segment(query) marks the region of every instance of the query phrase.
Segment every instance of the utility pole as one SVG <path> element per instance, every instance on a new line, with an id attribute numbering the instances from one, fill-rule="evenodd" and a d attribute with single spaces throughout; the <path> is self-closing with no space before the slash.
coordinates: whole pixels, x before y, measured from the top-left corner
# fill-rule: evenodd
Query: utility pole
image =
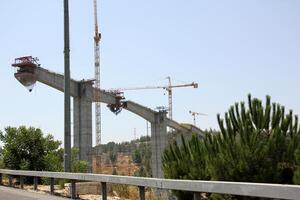
<path id="1" fill-rule="evenodd" d="M 66 172 L 70 172 L 71 170 L 71 127 L 70 108 L 70 49 L 69 28 L 69 0 L 64 0 L 64 171 Z"/>

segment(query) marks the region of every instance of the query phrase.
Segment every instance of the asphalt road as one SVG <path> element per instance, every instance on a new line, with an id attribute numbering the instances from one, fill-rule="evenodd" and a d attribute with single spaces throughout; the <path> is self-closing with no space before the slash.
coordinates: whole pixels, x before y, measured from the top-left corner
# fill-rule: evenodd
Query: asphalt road
<path id="1" fill-rule="evenodd" d="M 53 196 L 46 194 L 41 194 L 33 192 L 29 192 L 24 190 L 13 188 L 8 187 L 0 186 L 0 200 L 67 200 L 67 198 L 65 198 Z"/>

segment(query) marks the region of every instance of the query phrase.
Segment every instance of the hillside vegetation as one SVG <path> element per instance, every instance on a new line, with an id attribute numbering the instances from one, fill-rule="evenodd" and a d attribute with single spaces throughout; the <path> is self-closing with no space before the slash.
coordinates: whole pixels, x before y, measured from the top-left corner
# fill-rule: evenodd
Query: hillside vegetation
<path id="1" fill-rule="evenodd" d="M 110 142 L 106 144 L 102 144 L 94 147 L 93 160 L 93 172 L 98 173 L 113 174 L 126 175 L 130 175 L 146 177 L 152 177 L 151 168 L 151 150 L 150 137 L 143 136 L 138 139 L 128 142 L 124 142 L 120 143 Z"/>

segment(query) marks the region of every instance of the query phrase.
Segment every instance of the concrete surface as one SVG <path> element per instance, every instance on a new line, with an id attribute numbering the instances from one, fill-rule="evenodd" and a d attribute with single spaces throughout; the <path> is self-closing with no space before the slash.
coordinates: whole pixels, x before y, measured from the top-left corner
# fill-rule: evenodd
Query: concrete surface
<path id="1" fill-rule="evenodd" d="M 77 182 L 76 185 L 76 194 L 79 195 L 84 195 L 88 194 L 99 195 L 101 192 L 101 186 L 100 182 Z M 71 185 L 70 183 L 66 183 L 65 186 L 66 191 L 69 193 L 71 193 Z"/>
<path id="2" fill-rule="evenodd" d="M 67 198 L 64 198 L 55 196 L 51 196 L 47 194 L 41 194 L 33 192 L 29 192 L 24 190 L 19 189 L 0 186 L 0 200 L 67 200 Z"/>
<path id="3" fill-rule="evenodd" d="M 92 95 L 92 82 L 80 82 L 78 90 L 80 91 L 80 97 L 73 97 L 73 128 L 74 132 L 73 143 L 75 147 L 79 149 L 79 159 L 84 160 L 88 162 L 88 172 L 92 172 L 92 158 L 91 154 L 92 148 L 92 99 L 90 98 Z"/>
<path id="4" fill-rule="evenodd" d="M 167 143 L 167 135 L 166 116 L 167 112 L 158 112 L 155 116 L 155 122 L 151 123 L 151 136 L 152 160 L 152 176 L 156 178 L 163 178 L 162 163 L 162 157 L 165 147 L 166 149 Z"/>

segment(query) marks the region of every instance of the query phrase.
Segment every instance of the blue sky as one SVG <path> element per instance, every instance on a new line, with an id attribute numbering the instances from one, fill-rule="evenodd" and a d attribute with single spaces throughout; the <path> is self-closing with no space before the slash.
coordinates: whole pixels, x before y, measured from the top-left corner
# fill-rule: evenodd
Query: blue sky
<path id="1" fill-rule="evenodd" d="M 300 0 L 215 0 L 209 1 L 197 0 L 181 1 L 177 0 L 151 1 L 130 0 L 126 1 L 104 0 L 99 1 L 99 18 L 102 35 L 101 50 L 101 83 L 103 88 L 167 85 L 165 77 L 171 76 L 174 84 L 188 83 L 194 81 L 199 83 L 199 89 L 186 88 L 173 90 L 173 117 L 180 122 L 193 122 L 188 110 L 209 114 L 197 119 L 197 124 L 202 128 L 217 128 L 216 113 L 223 113 L 235 102 L 245 100 L 248 94 L 264 99 L 266 94 L 271 95 L 273 100 L 282 104 L 288 109 L 293 109 L 297 115 L 300 111 L 299 75 L 300 71 Z M 42 67 L 58 72 L 63 72 L 63 1 L 11 0 L 0 2 L 0 13 L 1 34 L 0 41 L 0 82 L 2 86 L 0 109 L 0 129 L 9 126 L 29 125 L 41 128 L 44 132 L 53 134 L 59 140 L 63 140 L 63 94 L 38 82 L 31 94 L 13 78 L 13 70 L 10 66 L 16 56 L 31 55 L 39 58 Z M 92 78 L 94 73 L 93 60 L 93 13 L 92 0 L 86 1 L 72 0 L 70 4 L 71 58 L 71 74 L 74 79 Z M 146 121 L 126 111 L 115 117 L 103 104 L 103 132 L 102 139 L 104 143 L 111 141 L 118 142 L 134 138 L 134 127 L 138 136 L 146 134 Z M 126 98 L 153 108 L 160 105 L 167 105 L 167 98 L 163 90 L 125 92 Z"/>

